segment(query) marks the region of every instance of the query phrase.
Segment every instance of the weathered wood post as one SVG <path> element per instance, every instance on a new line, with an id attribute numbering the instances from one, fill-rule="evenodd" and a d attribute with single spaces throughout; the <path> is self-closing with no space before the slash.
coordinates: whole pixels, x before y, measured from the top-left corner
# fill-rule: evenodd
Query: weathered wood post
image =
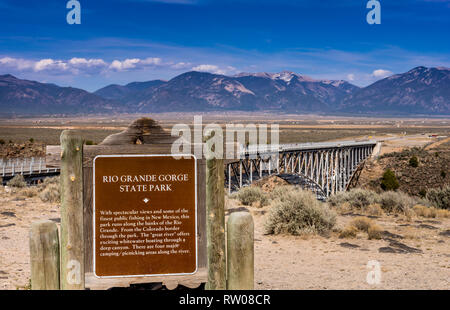
<path id="1" fill-rule="evenodd" d="M 83 140 L 80 135 L 73 131 L 67 130 L 62 132 L 61 137 L 61 170 L 60 174 L 61 192 L 61 288 L 65 290 L 77 290 L 85 288 L 84 251 L 83 220 L 83 179 L 82 168 Z"/>
<path id="2" fill-rule="evenodd" d="M 46 220 L 32 223 L 29 236 L 31 275 L 31 288 L 34 290 L 60 290 L 60 262 L 59 239 L 57 225 L 53 222 Z"/>
<path id="3" fill-rule="evenodd" d="M 225 243 L 225 222 L 224 199 L 225 194 L 224 175 L 224 160 L 215 158 L 211 154 L 207 152 L 206 157 L 206 198 L 207 226 L 207 255 L 208 277 L 208 282 L 205 289 L 212 290 L 226 290 L 226 266 Z"/>
<path id="4" fill-rule="evenodd" d="M 228 277 L 227 282 L 227 289 L 232 290 L 254 290 L 254 226 L 253 219 L 250 213 L 246 212 L 235 212 L 230 215 L 227 222 L 227 273 Z"/>

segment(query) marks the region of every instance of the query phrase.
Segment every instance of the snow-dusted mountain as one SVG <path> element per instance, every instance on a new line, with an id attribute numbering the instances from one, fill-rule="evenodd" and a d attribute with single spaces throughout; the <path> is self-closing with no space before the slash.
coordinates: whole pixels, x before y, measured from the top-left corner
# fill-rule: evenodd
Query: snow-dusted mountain
<path id="1" fill-rule="evenodd" d="M 33 81 L 19 79 L 11 75 L 0 75 L 0 114 L 4 115 L 15 114 L 62 114 L 85 113 L 105 113 L 120 112 L 124 111 L 120 104 L 80 89 L 69 87 L 60 87 L 54 84 L 41 83 Z"/>
<path id="2" fill-rule="evenodd" d="M 123 96 L 123 89 L 115 95 L 115 92 L 109 90 L 116 90 L 118 86 L 112 85 L 100 90 L 95 93 L 102 96 L 108 90 L 108 99 L 118 100 L 128 107 L 133 108 L 138 112 L 194 111 L 229 110 L 244 110 L 248 111 L 269 110 L 292 112 L 312 112 L 325 111 L 330 108 L 335 108 L 337 103 L 344 97 L 359 88 L 345 81 L 331 81 L 315 80 L 309 77 L 286 71 L 278 73 L 242 73 L 233 77 L 202 72 L 193 71 L 182 74 L 167 82 L 138 92 L 133 92 L 133 96 Z"/>
<path id="3" fill-rule="evenodd" d="M 185 111 L 197 112 L 234 110 L 239 111 L 273 111 L 277 113 L 337 113 L 390 115 L 407 114 L 450 115 L 450 69 L 443 67 L 432 68 L 418 67 L 403 74 L 397 74 L 379 81 L 363 89 L 342 80 L 319 80 L 287 71 L 276 73 L 242 73 L 235 76 L 229 76 L 193 71 L 182 74 L 168 81 L 159 80 L 144 82 L 136 82 L 125 85 L 110 85 L 99 90 L 93 94 L 78 89 L 18 79 L 10 75 L 0 76 L 0 106 L 2 114 L 95 113 L 113 113 L 124 112 L 133 113 Z"/>
<path id="4" fill-rule="evenodd" d="M 374 114 L 387 113 L 422 114 L 450 114 L 450 68 L 440 67 L 435 68 L 417 67 L 407 72 L 391 76 L 376 82 L 369 86 L 359 90 L 351 94 L 343 100 L 340 106 L 340 110 L 345 111 L 361 113 L 376 113 Z"/>

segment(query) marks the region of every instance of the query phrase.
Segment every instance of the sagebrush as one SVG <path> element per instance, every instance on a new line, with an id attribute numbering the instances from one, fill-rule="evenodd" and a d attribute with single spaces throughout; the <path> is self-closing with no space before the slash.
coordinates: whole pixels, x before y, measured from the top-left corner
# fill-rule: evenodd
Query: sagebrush
<path id="1" fill-rule="evenodd" d="M 269 201 L 267 194 L 263 192 L 261 188 L 252 186 L 251 187 L 247 187 L 243 188 L 237 193 L 237 197 L 240 202 L 244 205 L 248 206 L 252 206 L 253 204 L 257 203 L 259 207 L 263 207 L 267 205 Z"/>
<path id="2" fill-rule="evenodd" d="M 265 224 L 265 229 L 267 234 L 289 234 L 293 235 L 316 234 L 326 234 L 333 228 L 336 223 L 336 213 L 329 209 L 327 205 L 318 201 L 315 195 L 311 192 L 294 188 L 284 193 L 284 195 L 278 198 L 271 209 Z"/>
<path id="3" fill-rule="evenodd" d="M 431 189 L 427 192 L 426 197 L 427 200 L 431 202 L 434 206 L 440 209 L 443 209 L 450 210 L 450 186 L 446 186 L 440 189 Z"/>

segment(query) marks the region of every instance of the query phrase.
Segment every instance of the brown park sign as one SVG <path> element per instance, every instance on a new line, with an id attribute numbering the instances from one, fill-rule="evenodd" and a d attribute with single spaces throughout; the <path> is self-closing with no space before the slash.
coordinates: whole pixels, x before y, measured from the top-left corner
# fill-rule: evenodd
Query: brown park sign
<path id="1" fill-rule="evenodd" d="M 197 170 L 195 157 L 190 155 L 178 160 L 169 155 L 100 155 L 95 158 L 93 168 L 94 184 L 94 274 L 98 277 L 125 277 L 194 274 L 197 270 Z"/>

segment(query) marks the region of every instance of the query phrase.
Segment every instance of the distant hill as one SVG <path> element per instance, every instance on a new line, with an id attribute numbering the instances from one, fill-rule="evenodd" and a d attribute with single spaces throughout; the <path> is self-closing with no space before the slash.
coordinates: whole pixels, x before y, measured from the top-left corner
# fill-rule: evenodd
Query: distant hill
<path id="1" fill-rule="evenodd" d="M 0 106 L 2 114 L 59 114 L 88 113 L 135 113 L 225 111 L 272 111 L 278 113 L 311 113 L 334 114 L 339 113 L 369 115 L 450 115 L 450 69 L 441 67 L 435 68 L 417 67 L 405 73 L 394 75 L 362 88 L 342 80 L 318 80 L 291 72 L 285 71 L 278 73 L 244 73 L 234 76 L 228 76 L 194 71 L 184 73 L 168 81 L 156 80 L 145 82 L 135 82 L 125 85 L 110 85 L 91 93 L 79 89 L 18 79 L 10 75 L 0 76 Z"/>
<path id="2" fill-rule="evenodd" d="M 24 80 L 19 79 L 11 75 L 0 75 L 0 114 L 63 114 L 86 113 L 110 113 L 122 110 L 119 104 L 96 95 L 80 89 L 69 87 L 60 87 L 56 85 Z"/>
<path id="3" fill-rule="evenodd" d="M 115 84 L 110 85 L 100 89 L 93 93 L 106 99 L 121 100 L 127 101 L 132 100 L 132 97 L 138 93 L 148 91 L 149 89 L 153 89 L 159 87 L 167 82 L 160 80 L 153 80 L 155 81 L 141 82 L 133 82 L 123 86 Z"/>

